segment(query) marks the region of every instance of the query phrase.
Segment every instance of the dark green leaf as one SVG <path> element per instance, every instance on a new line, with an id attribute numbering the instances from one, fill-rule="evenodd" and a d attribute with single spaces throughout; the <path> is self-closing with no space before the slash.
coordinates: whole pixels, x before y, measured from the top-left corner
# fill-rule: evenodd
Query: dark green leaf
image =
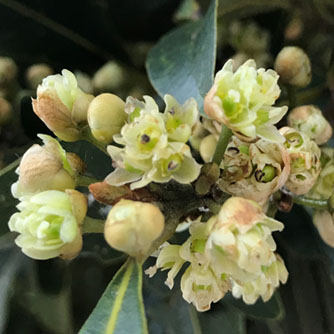
<path id="1" fill-rule="evenodd" d="M 181 103 L 193 96 L 198 102 L 201 111 L 203 107 L 203 98 L 212 85 L 215 65 L 216 43 L 216 1 L 212 0 L 209 8 L 204 18 L 196 22 L 187 24 L 170 32 L 166 35 L 153 47 L 148 56 L 146 64 L 149 77 L 152 84 L 157 91 L 162 97 L 166 94 L 172 94 Z"/>
<path id="2" fill-rule="evenodd" d="M 273 0 L 269 1 L 265 0 L 236 0 L 232 1 L 228 0 L 219 0 L 218 15 L 219 17 L 223 16 L 230 19 L 232 14 L 235 17 L 242 17 L 261 13 L 272 10 L 279 9 L 288 9 L 290 6 L 289 0 Z"/>
<path id="3" fill-rule="evenodd" d="M 246 315 L 250 317 L 270 319 L 275 319 L 277 320 L 283 318 L 285 313 L 283 304 L 280 297 L 278 292 L 276 292 L 269 301 L 265 303 L 261 300 L 259 300 L 253 305 L 248 305 L 244 303 L 241 299 L 236 299 L 230 294 L 226 295 L 222 302 L 233 306 L 244 313 Z"/>
<path id="4" fill-rule="evenodd" d="M 111 334 L 115 333 L 120 334 L 141 334 L 148 333 L 142 297 L 142 267 L 132 259 L 129 259 L 121 268 L 114 277 L 105 291 L 93 312 L 85 323 L 79 333 L 82 334 Z"/>

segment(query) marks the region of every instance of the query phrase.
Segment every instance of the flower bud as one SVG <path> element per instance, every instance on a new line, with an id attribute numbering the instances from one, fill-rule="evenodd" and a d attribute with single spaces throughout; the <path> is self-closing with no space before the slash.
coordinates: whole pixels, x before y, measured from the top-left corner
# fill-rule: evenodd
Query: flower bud
<path id="1" fill-rule="evenodd" d="M 122 199 L 122 200 L 112 207 L 108 215 L 105 225 L 104 235 L 106 240 L 110 246 L 131 256 L 141 259 L 146 256 L 153 243 L 161 234 L 164 228 L 164 217 L 160 210 L 153 204 Z"/>
<path id="2" fill-rule="evenodd" d="M 124 82 L 126 78 L 126 74 L 124 69 L 120 65 L 113 61 L 109 61 L 98 70 L 95 74 L 93 78 L 93 85 L 96 92 L 112 92 L 118 89 Z"/>
<path id="3" fill-rule="evenodd" d="M 210 118 L 224 124 L 233 131 L 235 135 L 246 141 L 253 141 L 260 137 L 272 142 L 283 142 L 284 139 L 273 124 L 277 123 L 287 112 L 287 107 L 273 107 L 273 105 L 280 94 L 280 89 L 277 84 L 278 76 L 274 70 L 256 69 L 256 65 L 254 60 L 248 60 L 234 72 L 233 69 L 233 61 L 229 60 L 220 71 L 216 74 L 214 84 L 206 96 L 204 102 L 204 111 Z"/>
<path id="4" fill-rule="evenodd" d="M 97 140 L 107 144 L 113 142 L 113 135 L 120 133 L 121 129 L 125 123 L 128 115 L 124 112 L 125 103 L 120 98 L 113 94 L 107 93 L 96 96 L 92 101 L 89 106 L 88 111 L 88 121 L 92 134 Z"/>
<path id="5" fill-rule="evenodd" d="M 0 98 L 0 127 L 7 124 L 11 118 L 12 116 L 12 108 L 9 102 L 5 99 L 1 97 Z"/>
<path id="6" fill-rule="evenodd" d="M 328 246 L 333 247 L 334 247 L 334 221 L 333 214 L 325 210 L 317 210 L 314 212 L 313 219 L 314 225 L 315 225 L 322 239 Z"/>
<path id="7" fill-rule="evenodd" d="M 290 169 L 290 161 L 287 151 L 283 145 L 276 143 L 272 143 L 262 139 L 250 144 L 244 142 L 233 136 L 225 152 L 221 165 L 223 172 L 222 177 L 218 182 L 219 187 L 224 191 L 234 196 L 242 197 L 253 200 L 263 205 L 267 201 L 270 196 L 284 185 L 288 178 Z"/>
<path id="8" fill-rule="evenodd" d="M 18 246 L 22 248 L 23 253 L 32 258 L 37 259 L 48 259 L 60 256 L 66 258 L 71 258 L 75 256 L 80 252 L 82 244 L 82 240 L 80 228 L 85 217 L 87 209 L 87 201 L 85 196 L 74 190 L 69 190 L 64 192 L 53 190 L 49 190 L 30 196 L 22 197 L 20 202 L 17 207 L 21 212 L 16 213 L 10 218 L 9 225 L 10 230 L 21 234 L 14 240 Z"/>
<path id="9" fill-rule="evenodd" d="M 29 88 L 33 89 L 33 90 L 37 89 L 38 85 L 42 82 L 42 80 L 48 76 L 53 75 L 54 71 L 49 65 L 41 63 L 42 64 L 35 64 L 29 67 L 26 72 L 26 80 Z"/>
<path id="10" fill-rule="evenodd" d="M 317 179 L 321 169 L 320 160 L 321 152 L 319 147 L 307 135 L 292 128 L 284 127 L 280 129 L 281 134 L 287 139 L 284 145 L 286 148 L 290 158 L 290 174 L 285 185 L 292 193 L 299 195 L 303 195 L 310 191 Z"/>
<path id="11" fill-rule="evenodd" d="M 66 153 L 57 140 L 49 136 L 43 135 L 38 135 L 44 141 L 44 146 L 42 146 L 35 144 L 27 150 L 23 156 L 19 166 L 16 172 L 19 176 L 18 181 L 12 185 L 12 193 L 14 197 L 19 198 L 23 196 L 30 195 L 47 190 L 58 190 L 62 191 L 68 189 L 75 188 L 77 175 L 84 171 L 85 165 L 83 161 L 76 155 L 72 153 Z"/>
<path id="12" fill-rule="evenodd" d="M 75 75 L 78 83 L 78 87 L 82 89 L 85 92 L 89 94 L 92 94 L 94 90 L 92 82 L 92 80 L 89 75 L 83 72 L 79 71 L 75 71 Z"/>
<path id="13" fill-rule="evenodd" d="M 298 47 L 284 47 L 279 53 L 276 58 L 275 62 L 274 67 L 283 82 L 290 85 L 300 87 L 305 87 L 310 83 L 312 75 L 311 70 L 311 64 L 308 56 L 302 49 Z"/>
<path id="14" fill-rule="evenodd" d="M 215 135 L 214 134 L 210 134 L 201 140 L 199 150 L 200 154 L 205 163 L 211 162 L 214 155 L 217 144 L 217 139 Z"/>
<path id="15" fill-rule="evenodd" d="M 321 145 L 325 143 L 329 140 L 332 135 L 332 127 L 323 115 L 320 109 L 314 106 L 310 105 L 306 105 L 295 108 L 289 112 L 288 119 L 288 125 L 293 128 L 297 130 L 306 134 L 310 139 L 315 141 L 316 144 Z"/>
<path id="16" fill-rule="evenodd" d="M 33 99 L 33 109 L 37 116 L 42 119 L 49 129 L 55 133 L 59 138 L 65 141 L 78 141 L 81 137 L 80 132 L 82 128 L 87 122 L 87 111 L 89 104 L 93 98 L 93 96 L 85 93 L 78 87 L 76 78 L 69 70 L 63 70 L 61 75 L 52 75 L 44 79 L 41 85 L 38 86 L 37 93 L 37 99 Z"/>
<path id="17" fill-rule="evenodd" d="M 16 79 L 18 70 L 17 66 L 13 59 L 6 57 L 0 57 L 0 87 L 4 87 L 10 84 Z"/>

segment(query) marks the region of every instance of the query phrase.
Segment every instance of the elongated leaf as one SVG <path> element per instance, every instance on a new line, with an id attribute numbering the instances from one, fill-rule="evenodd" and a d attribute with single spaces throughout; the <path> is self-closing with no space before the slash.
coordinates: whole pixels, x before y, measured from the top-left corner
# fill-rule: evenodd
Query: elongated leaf
<path id="1" fill-rule="evenodd" d="M 146 66 L 151 83 L 160 95 L 171 94 L 181 103 L 193 96 L 198 101 L 200 110 L 203 108 L 203 98 L 212 85 L 215 65 L 216 43 L 216 1 L 212 0 L 206 15 L 203 19 L 196 22 L 187 24 L 176 29 L 166 35 L 153 47 L 148 56 Z"/>
<path id="2" fill-rule="evenodd" d="M 262 300 L 258 300 L 254 305 L 248 305 L 244 303 L 241 299 L 236 299 L 230 294 L 226 295 L 222 302 L 233 306 L 245 314 L 250 317 L 258 318 L 273 319 L 277 320 L 283 318 L 285 313 L 283 304 L 280 297 L 277 291 L 268 302 L 264 303 Z"/>
<path id="3" fill-rule="evenodd" d="M 101 298 L 93 312 L 78 334 L 111 334 L 115 333 L 120 334 L 141 334 L 148 333 L 142 297 L 142 267 L 130 258 L 121 268 L 110 283 Z"/>

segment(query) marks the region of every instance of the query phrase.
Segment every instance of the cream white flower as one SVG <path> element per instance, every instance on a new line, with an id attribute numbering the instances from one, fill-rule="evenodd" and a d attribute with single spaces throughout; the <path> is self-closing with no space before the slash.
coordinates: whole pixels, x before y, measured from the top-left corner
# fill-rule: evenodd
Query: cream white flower
<path id="1" fill-rule="evenodd" d="M 222 299 L 225 294 L 229 288 L 229 284 L 224 280 L 219 279 L 210 269 L 202 270 L 197 266 L 190 265 L 182 276 L 181 281 L 181 289 L 183 298 L 189 303 L 191 303 L 196 307 L 197 311 L 203 312 L 209 310 L 212 302 L 214 303 Z"/>
<path id="2" fill-rule="evenodd" d="M 314 185 L 319 175 L 321 168 L 320 159 L 321 151 L 315 142 L 310 139 L 307 135 L 292 128 L 284 127 L 280 129 L 281 134 L 286 138 L 286 142 L 284 144 L 288 152 L 290 159 L 290 174 L 285 186 L 292 192 L 298 195 L 306 194 Z"/>
<path id="3" fill-rule="evenodd" d="M 49 136 L 40 134 L 39 137 L 43 140 L 44 146 L 42 146 L 35 144 L 27 150 L 23 156 L 19 166 L 15 172 L 20 176 L 17 182 L 13 184 L 11 189 L 14 197 L 19 198 L 26 195 L 30 195 L 47 190 L 62 190 L 75 188 L 77 176 L 85 170 L 85 163 L 76 155 L 72 153 L 66 153 L 57 140 Z"/>
<path id="4" fill-rule="evenodd" d="M 284 263 L 282 259 L 276 254 L 276 259 L 270 266 L 261 268 L 261 274 L 255 279 L 248 282 L 243 283 L 240 285 L 234 281 L 232 287 L 232 293 L 234 297 L 238 298 L 242 297 L 244 302 L 247 304 L 254 304 L 260 296 L 264 302 L 268 301 L 272 296 L 276 288 L 279 286 L 280 282 L 284 284 L 286 283 L 288 277 L 288 273 Z"/>
<path id="5" fill-rule="evenodd" d="M 214 84 L 205 98 L 204 106 L 205 113 L 212 119 L 224 124 L 232 130 L 238 136 L 245 141 L 251 141 L 259 137 L 266 139 L 273 142 L 284 142 L 284 139 L 274 125 L 284 116 L 287 111 L 287 107 L 273 107 L 273 105 L 280 94 L 280 89 L 277 83 L 278 77 L 277 73 L 273 70 L 257 69 L 254 60 L 248 60 L 234 72 L 233 69 L 233 61 L 230 59 L 216 75 Z"/>
<path id="6" fill-rule="evenodd" d="M 272 143 L 262 139 L 250 144 L 242 141 L 236 137 L 233 136 L 225 152 L 221 165 L 223 171 L 222 178 L 217 182 L 222 190 L 232 195 L 242 197 L 256 201 L 262 205 L 266 202 L 271 195 L 285 184 L 288 178 L 290 169 L 290 163 L 287 151 L 283 145 L 278 143 Z"/>
<path id="7" fill-rule="evenodd" d="M 16 207 L 21 211 L 12 215 L 8 224 L 11 231 L 18 232 L 20 235 L 16 238 L 15 242 L 27 256 L 36 259 L 50 259 L 58 256 L 62 256 L 67 258 L 75 256 L 80 250 L 82 246 L 82 240 L 80 227 L 85 217 L 87 209 L 87 202 L 85 196 L 74 190 L 68 190 L 65 192 L 54 190 L 49 190 L 30 196 L 21 197 L 21 202 Z"/>
<path id="8" fill-rule="evenodd" d="M 293 128 L 307 135 L 310 139 L 315 141 L 316 144 L 321 145 L 325 143 L 329 140 L 332 135 L 332 127 L 323 115 L 320 109 L 312 105 L 307 105 L 303 106 L 300 106 L 290 111 L 288 117 L 288 125 Z"/>

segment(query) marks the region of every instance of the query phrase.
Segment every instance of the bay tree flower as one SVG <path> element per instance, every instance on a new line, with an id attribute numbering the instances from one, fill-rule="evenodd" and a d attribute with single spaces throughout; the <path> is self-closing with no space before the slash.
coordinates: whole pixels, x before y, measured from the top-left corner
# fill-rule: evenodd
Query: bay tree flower
<path id="1" fill-rule="evenodd" d="M 233 60 L 228 60 L 220 71 L 216 74 L 214 84 L 206 96 L 204 102 L 204 110 L 208 117 L 225 125 L 231 129 L 235 134 L 245 141 L 253 141 L 258 137 L 274 142 L 284 142 L 284 139 L 274 125 L 287 113 L 287 107 L 273 107 L 273 105 L 280 94 L 280 89 L 277 83 L 279 77 L 274 70 L 257 69 L 254 60 L 248 60 L 234 72 L 233 69 Z"/>
<path id="2" fill-rule="evenodd" d="M 91 130 L 93 136 L 99 141 L 107 144 L 112 142 L 114 134 L 118 134 L 125 123 L 127 119 L 128 114 L 124 111 L 125 105 L 124 101 L 117 96 L 113 94 L 108 93 L 104 93 L 99 95 L 93 99 L 89 105 L 87 115 L 88 119 L 88 123 Z"/>
<path id="3" fill-rule="evenodd" d="M 85 164 L 78 156 L 72 153 L 66 153 L 57 140 L 49 136 L 41 134 L 37 136 L 43 140 L 44 145 L 42 146 L 35 144 L 26 151 L 22 158 L 19 166 L 16 171 L 19 176 L 18 181 L 13 184 L 11 189 L 14 197 L 19 198 L 23 196 L 35 194 L 47 190 L 62 190 L 75 188 L 76 184 L 77 178 L 85 169 Z"/>
<path id="4" fill-rule="evenodd" d="M 12 215 L 8 224 L 10 231 L 18 232 L 19 236 L 15 239 L 15 243 L 22 248 L 23 253 L 32 258 L 41 260 L 48 259 L 60 256 L 64 258 L 71 258 L 75 256 L 80 252 L 82 245 L 82 238 L 80 228 L 86 215 L 87 207 L 87 201 L 84 195 L 74 190 L 66 190 L 65 192 L 54 190 L 49 190 L 30 196 L 26 196 L 22 197 L 17 207 L 21 211 Z"/>
<path id="5" fill-rule="evenodd" d="M 276 259 L 274 251 L 276 250 L 276 244 L 272 236 L 272 232 L 282 230 L 284 226 L 278 221 L 265 215 L 262 210 L 261 206 L 255 202 L 238 197 L 230 197 L 223 205 L 215 221 L 208 225 L 209 231 L 209 237 L 206 246 L 206 251 L 211 260 L 211 266 L 216 275 L 229 274 L 236 283 L 252 280 L 262 275 L 262 268 L 270 266 Z"/>
<path id="6" fill-rule="evenodd" d="M 229 287 L 225 280 L 223 280 L 216 276 L 214 272 L 210 269 L 203 270 L 199 267 L 191 264 L 182 276 L 181 281 L 181 289 L 183 298 L 189 303 L 191 303 L 196 307 L 197 311 L 201 312 L 209 310 L 211 307 L 211 303 L 214 303 L 222 299 L 226 292 L 228 291 Z"/>
<path id="7" fill-rule="evenodd" d="M 323 115 L 320 109 L 312 105 L 303 105 L 305 106 L 300 106 L 290 111 L 288 115 L 288 125 L 293 128 L 305 134 L 318 145 L 324 144 L 329 140 L 332 135 L 332 127 Z"/>
<path id="8" fill-rule="evenodd" d="M 288 272 L 283 261 L 280 256 L 276 255 L 276 259 L 272 263 L 272 264 L 266 267 L 262 267 L 260 275 L 256 279 L 245 282 L 239 284 L 233 280 L 232 291 L 232 295 L 237 298 L 242 297 L 243 301 L 247 304 L 254 304 L 260 296 L 264 302 L 267 302 L 272 296 L 275 290 L 280 284 L 280 283 L 285 284 L 287 280 L 288 276 Z"/>
<path id="9" fill-rule="evenodd" d="M 192 129 L 197 121 L 199 117 L 199 113 L 197 103 L 195 99 L 191 98 L 189 99 L 181 106 L 172 95 L 167 94 L 163 97 L 166 105 L 164 113 L 165 122 L 169 140 L 173 141 L 186 143 L 190 137 L 192 133 Z"/>
<path id="10" fill-rule="evenodd" d="M 41 63 L 37 63 L 39 64 L 34 64 L 28 67 L 25 74 L 27 84 L 28 84 L 29 88 L 33 89 L 33 90 L 37 89 L 38 85 L 42 82 L 43 79 L 53 74 L 54 70 L 47 64 Z"/>
<path id="11" fill-rule="evenodd" d="M 329 147 L 322 147 L 321 150 L 321 156 L 320 160 L 321 166 L 321 170 L 319 175 L 314 185 L 308 194 L 309 197 L 317 199 L 322 199 L 327 200 L 333 195 L 334 191 L 334 149 Z"/>
<path id="12" fill-rule="evenodd" d="M 321 168 L 320 159 L 321 151 L 315 142 L 310 139 L 307 135 L 292 128 L 286 127 L 280 128 L 280 133 L 285 136 L 286 142 L 284 143 L 290 158 L 290 174 L 285 186 L 288 189 L 295 194 L 300 195 L 306 194 L 314 185 L 319 175 Z"/>
<path id="13" fill-rule="evenodd" d="M 170 104 L 167 108 L 165 114 L 160 113 L 157 105 L 151 97 L 145 95 L 143 103 L 133 98 L 128 98 L 125 107 L 125 111 L 128 115 L 128 123 L 123 126 L 120 133 L 114 136 L 114 142 L 124 147 L 112 145 L 108 146 L 108 152 L 112 158 L 115 169 L 111 174 L 107 176 L 106 182 L 114 186 L 120 186 L 131 182 L 131 189 L 141 188 L 152 182 L 164 183 L 174 179 L 180 183 L 186 184 L 192 182 L 198 177 L 200 170 L 200 166 L 191 155 L 190 147 L 182 141 L 189 139 L 191 132 L 185 137 L 180 135 L 178 128 L 183 129 L 182 123 L 186 125 L 184 129 L 191 128 L 195 120 L 194 115 L 198 112 L 191 101 L 185 103 L 182 107 L 176 104 L 177 102 L 169 96 L 165 99 Z M 170 112 L 172 107 L 175 111 L 173 115 Z M 177 137 L 180 141 L 176 141 Z"/>
<path id="14" fill-rule="evenodd" d="M 301 48 L 293 46 L 287 46 L 282 49 L 277 56 L 275 62 L 274 67 L 283 82 L 290 85 L 298 87 L 305 87 L 310 83 L 312 76 L 310 59 L 307 55 Z"/>
<path id="15" fill-rule="evenodd" d="M 282 144 L 269 142 L 265 140 L 261 139 L 254 143 L 250 143 L 244 142 L 233 136 L 225 152 L 221 165 L 223 171 L 221 179 L 218 180 L 218 185 L 223 191 L 235 196 L 242 197 L 256 201 L 262 205 L 268 200 L 271 195 L 285 184 L 288 178 L 290 169 L 290 160 L 286 149 Z"/>
<path id="16" fill-rule="evenodd" d="M 80 139 L 80 132 L 83 126 L 87 124 L 87 113 L 88 107 L 93 98 L 92 95 L 84 93 L 78 86 L 77 81 L 73 73 L 65 69 L 62 71 L 62 75 L 58 74 L 49 76 L 44 79 L 37 89 L 37 98 L 32 101 L 34 111 L 39 118 L 41 118 L 48 128 L 52 131 L 61 139 L 65 141 L 76 141 Z"/>
<path id="17" fill-rule="evenodd" d="M 313 216 L 313 222 L 318 231 L 321 238 L 328 246 L 333 247 L 334 247 L 334 219 L 333 214 L 326 210 L 315 210 Z"/>
<path id="18" fill-rule="evenodd" d="M 107 242 L 110 246 L 129 255 L 140 259 L 146 255 L 153 243 L 161 234 L 164 228 L 164 217 L 159 208 L 153 204 L 123 199 L 113 206 L 109 213 L 105 224 L 104 235 Z"/>

